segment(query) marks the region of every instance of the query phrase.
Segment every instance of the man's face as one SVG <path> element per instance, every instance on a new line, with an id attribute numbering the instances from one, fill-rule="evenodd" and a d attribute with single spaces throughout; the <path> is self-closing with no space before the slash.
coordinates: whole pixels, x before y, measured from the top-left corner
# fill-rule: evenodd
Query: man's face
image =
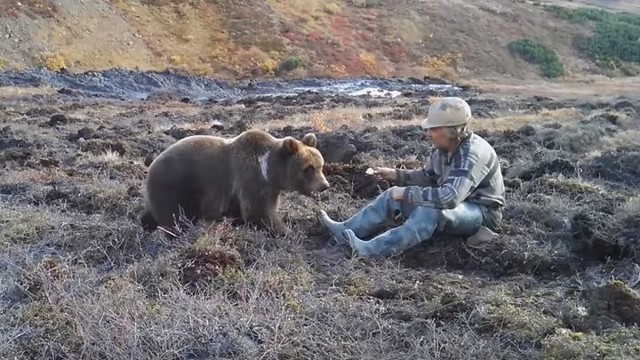
<path id="1" fill-rule="evenodd" d="M 427 129 L 426 134 L 427 138 L 433 143 L 436 148 L 442 149 L 446 149 L 449 144 L 449 140 L 446 134 L 445 127 L 435 127 Z"/>

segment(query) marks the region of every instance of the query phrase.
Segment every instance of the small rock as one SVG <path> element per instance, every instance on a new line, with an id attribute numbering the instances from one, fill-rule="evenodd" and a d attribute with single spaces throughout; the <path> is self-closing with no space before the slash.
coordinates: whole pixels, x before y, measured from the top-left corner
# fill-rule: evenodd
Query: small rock
<path id="1" fill-rule="evenodd" d="M 76 134 L 71 134 L 66 138 L 70 141 L 76 141 L 80 139 L 84 139 L 86 140 L 91 139 L 95 137 L 95 132 L 92 128 L 85 127 L 78 130 Z"/>
<path id="2" fill-rule="evenodd" d="M 397 291 L 389 290 L 381 288 L 373 291 L 370 294 L 370 296 L 380 299 L 393 299 L 398 297 L 398 293 Z"/>
<path id="3" fill-rule="evenodd" d="M 445 85 L 449 84 L 448 82 L 443 79 L 436 77 L 428 76 L 424 76 L 423 79 L 423 81 L 429 84 L 440 85 Z"/>
<path id="4" fill-rule="evenodd" d="M 179 100 L 180 99 L 176 93 L 171 90 L 167 89 L 161 89 L 163 90 L 158 90 L 152 93 L 147 96 L 146 101 L 168 102 L 175 101 Z"/>
<path id="5" fill-rule="evenodd" d="M 208 130 L 203 128 L 195 129 L 187 129 L 179 127 L 174 126 L 164 132 L 165 134 L 173 137 L 174 139 L 179 140 L 186 137 L 193 135 L 205 135 L 210 134 Z"/>
<path id="6" fill-rule="evenodd" d="M 536 134 L 536 129 L 531 125 L 525 125 L 518 129 L 518 133 L 519 133 L 522 135 L 528 136 L 532 136 Z"/>
<path id="7" fill-rule="evenodd" d="M 56 114 L 52 116 L 51 116 L 49 120 L 40 126 L 46 126 L 51 127 L 56 126 L 59 124 L 65 124 L 69 123 L 69 119 L 63 114 Z"/>
<path id="8" fill-rule="evenodd" d="M 544 101 L 551 101 L 554 99 L 544 96 L 539 96 L 537 95 L 533 97 L 535 101 L 539 102 Z"/>
<path id="9" fill-rule="evenodd" d="M 71 89 L 66 88 L 62 88 L 56 91 L 60 94 L 67 95 L 73 95 L 77 92 Z"/>
<path id="10" fill-rule="evenodd" d="M 542 124 L 542 127 L 552 129 L 558 129 L 562 128 L 563 125 L 561 123 L 554 121 L 552 122 L 546 122 Z"/>

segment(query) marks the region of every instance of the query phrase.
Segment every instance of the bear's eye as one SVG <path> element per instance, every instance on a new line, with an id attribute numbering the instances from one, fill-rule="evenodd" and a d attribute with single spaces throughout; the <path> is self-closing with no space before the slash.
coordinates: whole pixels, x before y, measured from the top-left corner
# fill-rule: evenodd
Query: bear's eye
<path id="1" fill-rule="evenodd" d="M 305 173 L 310 173 L 314 172 L 315 169 L 313 165 L 310 165 L 308 166 L 304 169 Z"/>

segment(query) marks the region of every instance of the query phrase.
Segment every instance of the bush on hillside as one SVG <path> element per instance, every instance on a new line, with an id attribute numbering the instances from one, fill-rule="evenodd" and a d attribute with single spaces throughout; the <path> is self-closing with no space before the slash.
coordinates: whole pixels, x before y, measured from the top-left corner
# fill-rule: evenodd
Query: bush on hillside
<path id="1" fill-rule="evenodd" d="M 637 26 L 625 23 L 612 23 L 604 22 L 597 25 L 595 36 L 585 38 L 578 42 L 578 48 L 592 59 L 600 66 L 610 68 L 616 65 L 621 61 L 633 62 L 640 63 L 640 45 L 637 43 L 640 38 L 640 26 Z"/>
<path id="2" fill-rule="evenodd" d="M 537 65 L 540 69 L 543 76 L 550 78 L 558 77 L 564 75 L 564 67 L 553 50 L 528 38 L 513 41 L 508 45 L 509 51 L 515 56 L 517 56 L 529 63 Z"/>
<path id="3" fill-rule="evenodd" d="M 279 65 L 277 70 L 280 72 L 286 72 L 294 70 L 302 65 L 302 61 L 298 57 L 294 56 L 291 56 L 281 61 Z"/>
<path id="4" fill-rule="evenodd" d="M 640 63 L 640 46 L 637 41 L 640 37 L 640 16 L 626 13 L 614 13 L 603 10 L 589 8 L 569 9 L 555 5 L 545 7 L 546 9 L 562 19 L 580 23 L 590 21 L 596 23 L 596 28 L 593 36 L 580 39 L 576 43 L 578 50 L 593 60 L 598 66 L 611 69 L 619 66 L 621 61 Z"/>
<path id="5" fill-rule="evenodd" d="M 592 8 L 585 8 L 571 9 L 556 5 L 549 5 L 544 8 L 555 15 L 559 18 L 575 22 L 600 21 L 605 21 L 609 20 L 614 15 L 604 10 Z"/>

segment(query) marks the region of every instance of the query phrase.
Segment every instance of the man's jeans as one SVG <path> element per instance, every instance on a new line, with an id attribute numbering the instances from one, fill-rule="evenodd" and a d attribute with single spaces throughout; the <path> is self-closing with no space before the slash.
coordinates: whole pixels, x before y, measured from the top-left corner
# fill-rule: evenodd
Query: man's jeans
<path id="1" fill-rule="evenodd" d="M 483 218 L 481 205 L 465 202 L 452 209 L 438 209 L 425 206 L 407 207 L 391 198 L 391 188 L 382 193 L 377 198 L 356 214 L 342 224 L 345 228 L 353 231 L 353 235 L 343 239 L 350 242 L 355 251 L 361 256 L 373 256 L 378 255 L 387 256 L 397 254 L 431 238 L 435 234 L 442 234 L 468 237 L 474 234 L 482 226 Z M 386 220 L 398 217 L 400 214 L 405 220 L 403 224 L 375 237 L 368 242 L 360 239 L 370 236 L 384 224 Z"/>

